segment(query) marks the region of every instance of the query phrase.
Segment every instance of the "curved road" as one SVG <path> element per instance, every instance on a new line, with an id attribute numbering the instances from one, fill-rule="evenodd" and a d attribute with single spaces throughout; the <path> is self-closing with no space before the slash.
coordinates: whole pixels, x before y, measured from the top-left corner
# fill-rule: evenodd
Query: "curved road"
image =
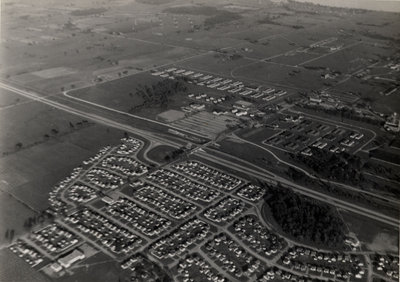
<path id="1" fill-rule="evenodd" d="M 46 104 L 61 110 L 93 120 L 99 123 L 140 135 L 151 140 L 158 140 L 164 143 L 169 144 L 173 143 L 175 145 L 172 141 L 163 139 L 150 132 L 142 130 L 93 114 L 87 113 L 48 99 L 30 91 L 22 90 L 8 85 L 4 83 L 0 82 L 0 87 L 42 103 Z M 393 218 L 386 215 L 357 206 L 352 203 L 347 202 L 301 186 L 291 182 L 281 177 L 275 175 L 274 178 L 278 181 L 292 188 L 301 193 L 344 209 L 349 210 L 393 226 L 398 227 L 399 223 L 398 219 Z M 249 168 L 252 166 L 255 167 L 255 165 L 249 163 L 249 166 L 245 167 L 221 158 L 216 157 L 204 152 L 203 150 L 197 150 L 196 153 L 205 158 L 214 162 L 222 164 L 226 166 L 231 167 L 266 181 L 271 181 L 270 177 L 264 176 L 272 173 L 258 167 L 257 170 Z M 145 119 L 152 122 L 155 122 L 153 120 Z M 168 125 L 164 124 L 163 125 L 168 127 Z M 195 148 L 194 151 L 199 148 Z M 264 171 L 262 173 L 258 171 Z"/>
<path id="2" fill-rule="evenodd" d="M 331 183 L 343 188 L 356 192 L 368 195 L 384 201 L 387 201 L 398 206 L 400 206 L 400 200 L 385 197 L 385 196 L 378 195 L 374 193 L 366 191 L 363 191 L 359 189 L 349 185 L 343 183 L 332 181 L 318 177 L 312 174 L 305 170 L 300 167 L 293 164 L 285 161 L 281 159 L 273 152 L 265 147 L 247 140 L 243 139 L 239 137 L 235 134 L 231 134 L 231 138 L 237 139 L 241 141 L 249 144 L 259 148 L 267 152 L 273 156 L 276 160 L 284 164 L 294 168 L 302 172 L 310 178 L 319 180 L 325 183 Z"/>

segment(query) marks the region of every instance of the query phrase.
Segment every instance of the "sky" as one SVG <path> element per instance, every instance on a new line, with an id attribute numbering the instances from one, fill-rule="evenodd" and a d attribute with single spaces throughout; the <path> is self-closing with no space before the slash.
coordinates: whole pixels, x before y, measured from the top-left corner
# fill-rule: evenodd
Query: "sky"
<path id="1" fill-rule="evenodd" d="M 391 12 L 400 12 L 400 0 L 295 0 L 301 2 L 310 2 L 318 4 L 333 6 L 344 7 L 354 8 L 358 8 L 374 10 L 379 10 Z"/>

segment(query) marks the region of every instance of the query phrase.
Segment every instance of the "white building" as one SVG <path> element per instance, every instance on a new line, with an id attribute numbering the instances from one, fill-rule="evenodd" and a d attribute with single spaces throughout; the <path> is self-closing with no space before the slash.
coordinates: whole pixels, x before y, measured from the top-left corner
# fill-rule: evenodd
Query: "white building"
<path id="1" fill-rule="evenodd" d="M 76 249 L 67 255 L 58 259 L 58 263 L 65 268 L 68 268 L 74 263 L 85 258 L 85 256 L 82 252 L 77 249 Z"/>

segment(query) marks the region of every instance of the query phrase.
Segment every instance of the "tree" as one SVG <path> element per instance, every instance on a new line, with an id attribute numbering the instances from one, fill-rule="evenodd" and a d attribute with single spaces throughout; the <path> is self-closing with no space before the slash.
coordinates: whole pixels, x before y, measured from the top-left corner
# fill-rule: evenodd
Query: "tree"
<path id="1" fill-rule="evenodd" d="M 14 229 L 11 229 L 9 235 L 10 241 L 12 241 L 14 237 L 15 231 Z"/>
<path id="2" fill-rule="evenodd" d="M 312 241 L 320 245 L 331 247 L 343 247 L 344 238 L 346 233 L 344 229 L 342 220 L 335 209 L 325 204 L 310 198 L 298 195 L 291 190 L 277 187 L 267 187 L 268 191 L 265 195 L 265 201 L 268 205 L 275 220 L 284 232 L 294 237 L 300 241 Z"/>
<path id="3" fill-rule="evenodd" d="M 17 148 L 18 150 L 22 148 L 23 144 L 21 142 L 17 142 L 19 143 L 16 143 L 15 148 L 16 146 L 16 150 Z"/>

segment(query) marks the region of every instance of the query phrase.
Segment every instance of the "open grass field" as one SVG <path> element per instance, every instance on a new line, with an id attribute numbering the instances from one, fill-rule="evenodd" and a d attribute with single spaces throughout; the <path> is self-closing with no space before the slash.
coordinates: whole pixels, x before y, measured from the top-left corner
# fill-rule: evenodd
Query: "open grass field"
<path id="1" fill-rule="evenodd" d="M 1 223 L 0 234 L 5 234 L 6 229 L 15 229 L 16 234 L 22 234 L 24 221 L 36 211 L 42 211 L 48 207 L 48 194 L 55 184 L 69 175 L 74 167 L 78 166 L 85 160 L 97 153 L 100 148 L 110 144 L 116 144 L 125 134 L 121 131 L 88 122 L 83 124 L 81 119 L 74 115 L 63 112 L 57 111 L 49 106 L 28 100 L 12 106 L 18 110 L 4 108 L 0 110 L 0 120 L 12 120 L 12 123 L 1 123 L 0 138 L 1 149 L 0 164 L 0 193 L 1 211 L 0 215 Z M 8 105 L 20 97 L 12 93 L 7 93 Z M 4 244 L 2 236 L 0 242 Z M 20 147 L 15 145 L 21 143 Z"/>
<path id="2" fill-rule="evenodd" d="M 27 232 L 24 228 L 24 222 L 27 218 L 35 216 L 35 212 L 12 196 L 6 192 L 4 192 L 1 189 L 0 194 L 0 248 L 4 247 L 10 243 L 9 239 L 4 237 L 7 231 L 13 229 L 15 233 L 15 237 L 21 236 Z M 3 279 L 0 273 L 0 281 L 5 281 L 1 279 Z M 18 216 L 15 215 L 18 213 Z M 0 265 L 4 265 L 3 263 Z"/>
<path id="3" fill-rule="evenodd" d="M 276 5 L 268 1 L 264 3 L 252 1 L 244 3 L 239 3 L 205 1 L 200 5 L 173 0 L 165 1 L 138 1 L 130 3 L 119 2 L 112 6 L 101 6 L 95 9 L 90 8 L 95 1 L 87 0 L 82 2 L 74 1 L 71 6 L 58 2 L 55 10 L 45 12 L 37 3 L 29 5 L 21 1 L 7 4 L 8 13 L 5 17 L 6 27 L 3 32 L 7 38 L 0 47 L 2 53 L 7 54 L 2 62 L 1 75 L 23 84 L 52 93 L 88 85 L 95 81 L 115 79 L 136 73 L 159 65 L 179 63 L 186 67 L 227 76 L 235 75 L 244 79 L 243 73 L 248 74 L 251 79 L 279 84 L 283 81 L 291 87 L 303 88 L 306 84 L 301 81 L 315 81 L 311 88 L 319 88 L 324 83 L 318 79 L 322 71 L 301 70 L 300 74 L 289 76 L 283 74 L 291 71 L 290 66 L 302 65 L 317 69 L 320 65 L 343 72 L 356 70 L 378 56 L 390 56 L 390 50 L 383 45 L 398 35 L 392 32 L 398 27 L 394 15 L 377 16 L 375 12 L 353 13 L 317 13 L 308 7 L 297 5 Z M 357 43 L 360 38 L 364 43 L 326 56 L 328 48 Z M 338 37 L 337 41 L 303 52 L 309 45 L 331 37 Z M 229 54 L 236 53 L 246 57 L 232 61 L 226 56 L 210 53 L 220 48 Z M 254 59 L 271 58 L 270 64 L 252 65 L 248 68 L 243 67 Z M 7 15 L 17 15 L 29 23 L 29 27 L 12 17 Z M 262 76 L 254 76 L 252 70 L 264 72 Z M 206 51 L 210 54 L 193 58 Z M 29 6 L 30 14 L 22 12 Z M 45 21 L 46 17 L 51 17 L 51 21 Z M 280 80 L 274 78 L 275 73 Z"/>
<path id="4" fill-rule="evenodd" d="M 197 57 L 178 64 L 181 67 L 203 72 L 208 73 L 220 75 L 227 77 L 231 77 L 231 71 L 238 67 L 252 63 L 251 60 L 245 58 L 231 59 L 226 55 L 222 54 L 207 54 L 202 56 Z"/>
<path id="5" fill-rule="evenodd" d="M 375 252 L 389 252 L 398 253 L 398 249 L 399 235 L 398 231 L 392 227 L 386 225 L 373 220 L 366 220 L 360 215 L 355 214 L 350 212 L 340 211 L 341 214 L 344 221 L 348 227 L 350 232 L 355 233 L 358 239 L 362 242 L 366 244 L 368 250 Z"/>
<path id="6" fill-rule="evenodd" d="M 51 91 L 59 91 L 62 86 L 66 89 L 82 86 L 95 80 L 100 69 L 108 70 L 113 67 L 113 71 L 109 76 L 118 77 L 118 73 L 123 72 L 133 73 L 144 68 L 149 68 L 155 65 L 168 63 L 184 57 L 194 55 L 193 51 L 177 46 L 167 46 L 161 43 L 155 43 L 117 35 L 109 33 L 113 31 L 113 25 L 121 21 L 119 17 L 123 10 L 119 11 L 119 4 L 117 8 L 111 9 L 102 22 L 98 16 L 69 15 L 69 8 L 63 7 L 48 13 L 55 16 L 51 24 L 36 17 L 25 15 L 29 21 L 30 28 L 11 18 L 5 17 L 8 29 L 3 31 L 9 40 L 5 40 L 0 46 L 2 54 L 8 54 L 2 58 L 2 72 L 3 76 L 12 78 L 21 83 L 25 83 L 42 90 Z M 31 11 L 33 15 L 44 15 L 43 11 L 32 4 Z M 9 5 L 10 14 L 20 13 L 17 5 Z M 41 39 L 42 34 L 46 35 L 47 40 Z M 142 7 L 150 12 L 149 7 Z M 134 19 L 124 14 L 126 18 Z M 50 81 L 49 78 L 57 78 Z"/>
<path id="7" fill-rule="evenodd" d="M 4 110 L 6 108 L 10 108 L 15 106 L 21 103 L 26 103 L 30 102 L 30 100 L 22 96 L 17 96 L 11 92 L 7 91 L 8 90 L 1 89 L 0 96 L 0 110 Z"/>
<path id="8" fill-rule="evenodd" d="M 336 45 L 340 46 L 343 44 L 343 47 L 339 50 L 327 52 L 325 56 L 320 55 L 315 59 L 307 63 L 303 63 L 304 66 L 317 67 L 329 68 L 329 69 L 343 73 L 352 73 L 358 70 L 371 64 L 375 60 L 379 59 L 379 56 L 389 56 L 394 52 L 389 49 L 371 45 L 371 44 L 360 41 L 353 41 L 355 42 L 350 42 L 346 44 L 341 43 L 340 40 Z"/>
<path id="9" fill-rule="evenodd" d="M 141 85 L 150 85 L 161 80 L 160 78 L 152 76 L 147 73 L 143 73 L 108 82 L 94 86 L 77 90 L 69 93 L 69 95 L 115 109 L 128 112 L 131 108 L 142 104 L 143 100 L 140 96 L 136 95 L 136 89 Z"/>
<path id="10" fill-rule="evenodd" d="M 180 111 L 182 106 L 188 106 L 192 101 L 188 100 L 186 92 L 196 89 L 196 86 L 188 85 L 187 91 L 170 96 L 169 99 L 168 104 L 162 106 L 158 104 L 154 105 L 149 105 L 144 107 L 140 107 L 144 102 L 143 98 L 136 93 L 139 86 L 150 86 L 162 80 L 162 78 L 150 75 L 150 73 L 145 72 L 100 84 L 77 90 L 69 93 L 69 95 L 116 110 L 146 117 L 152 119 L 156 119 L 158 114 L 171 110 Z"/>
<path id="11" fill-rule="evenodd" d="M 0 249 L 0 263 L 1 267 L 0 278 L 0 282 L 50 282 L 50 280 L 41 273 L 32 269 L 25 261 L 14 254 L 6 248 Z"/>
<path id="12" fill-rule="evenodd" d="M 262 127 L 255 129 L 247 129 L 241 130 L 238 134 L 240 137 L 256 143 L 261 143 L 272 136 L 279 133 L 282 130 L 276 130 L 272 128 Z"/>
<path id="13" fill-rule="evenodd" d="M 346 92 L 350 91 L 356 93 L 362 99 L 369 102 L 373 110 L 386 114 L 391 114 L 394 112 L 398 111 L 398 106 L 400 102 L 400 95 L 393 94 L 388 96 L 379 93 L 395 85 L 391 82 L 387 81 L 382 81 L 373 79 L 367 80 L 361 80 L 357 78 L 352 78 L 334 87 L 329 91 L 336 92 Z"/>
<path id="14" fill-rule="evenodd" d="M 261 39 L 254 43 L 250 42 L 246 42 L 235 47 L 234 49 L 244 56 L 256 59 L 263 59 L 277 55 L 283 52 L 287 52 L 296 48 L 295 44 L 289 41 L 283 36 L 277 36 L 271 38 Z"/>
<path id="15" fill-rule="evenodd" d="M 166 159 L 165 158 L 172 153 L 172 151 L 176 150 L 176 148 L 166 145 L 160 145 L 153 148 L 147 152 L 147 156 L 149 159 L 154 161 L 158 163 L 165 163 L 166 161 Z"/>
<path id="16" fill-rule="evenodd" d="M 304 69 L 293 75 L 289 75 L 293 72 L 293 67 L 289 66 L 273 64 L 264 62 L 259 62 L 254 64 L 235 69 L 233 73 L 235 77 L 245 79 L 249 81 L 252 81 L 263 84 L 278 86 L 296 89 L 300 90 L 317 89 L 321 88 L 323 85 L 323 80 L 321 79 L 319 74 L 314 71 Z"/>
<path id="17" fill-rule="evenodd" d="M 20 102 L 12 107 L 5 108 L 0 111 L 0 120 L 5 121 L 13 121 L 11 122 L 1 122 L 0 145 L 0 154 L 4 155 L 16 151 L 16 143 L 22 142 L 21 148 L 28 147 L 62 135 L 80 130 L 90 125 L 86 124 L 78 125 L 77 123 L 82 121 L 82 119 L 71 114 L 61 113 L 57 110 L 41 103 L 30 100 L 26 100 L 21 95 L 12 94 L 9 99 L 16 101 L 19 99 L 25 100 L 26 102 Z"/>
<path id="18" fill-rule="evenodd" d="M 38 210 L 44 210 L 47 206 L 47 194 L 53 186 L 59 181 L 68 176 L 72 169 L 80 164 L 83 160 L 87 159 L 96 153 L 101 148 L 109 144 L 116 144 L 123 136 L 123 132 L 113 129 L 98 125 L 94 125 L 77 132 L 71 133 L 67 135 L 24 149 L 18 151 L 7 156 L 0 158 L 2 183 L 0 184 L 2 189 L 11 193 Z"/>

